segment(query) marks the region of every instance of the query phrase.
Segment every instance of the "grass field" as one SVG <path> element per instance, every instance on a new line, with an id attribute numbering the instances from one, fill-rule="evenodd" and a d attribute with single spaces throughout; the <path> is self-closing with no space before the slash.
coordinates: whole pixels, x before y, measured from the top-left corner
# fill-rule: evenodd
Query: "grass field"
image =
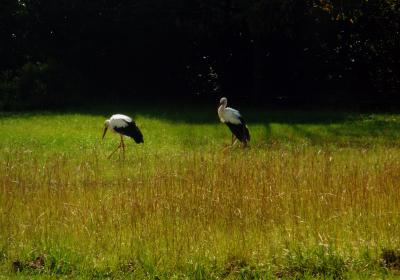
<path id="1" fill-rule="evenodd" d="M 400 131 L 400 116 L 395 114 L 378 114 L 334 112 L 267 111 L 242 108 L 242 112 L 247 119 L 252 137 L 249 149 L 229 148 L 230 136 L 228 128 L 219 123 L 214 108 L 191 109 L 186 107 L 165 109 L 144 107 L 119 110 L 111 108 L 92 110 L 88 113 L 75 112 L 0 113 L 0 279 L 107 279 L 272 279 L 277 278 L 318 279 L 394 279 L 400 276 Z M 109 132 L 101 142 L 104 119 L 117 112 L 133 116 L 144 135 L 145 145 L 137 145 L 129 140 L 125 160 L 117 154 L 109 161 L 106 156 L 118 145 L 119 137 Z"/>

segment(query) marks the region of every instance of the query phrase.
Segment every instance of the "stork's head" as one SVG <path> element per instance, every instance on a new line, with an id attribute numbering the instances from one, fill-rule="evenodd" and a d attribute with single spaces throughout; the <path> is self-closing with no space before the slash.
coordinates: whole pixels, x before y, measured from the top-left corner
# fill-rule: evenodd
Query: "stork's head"
<path id="1" fill-rule="evenodd" d="M 104 130 L 102 138 L 103 140 L 104 138 L 110 123 L 109 119 L 108 121 L 107 119 L 104 123 Z"/>
<path id="2" fill-rule="evenodd" d="M 227 98 L 226 97 L 222 97 L 220 100 L 220 105 L 226 106 L 227 104 Z"/>

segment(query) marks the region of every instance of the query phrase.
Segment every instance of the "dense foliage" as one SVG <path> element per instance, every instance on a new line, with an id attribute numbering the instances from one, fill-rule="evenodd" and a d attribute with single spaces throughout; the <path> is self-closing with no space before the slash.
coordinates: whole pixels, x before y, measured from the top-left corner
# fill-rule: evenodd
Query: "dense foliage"
<path id="1" fill-rule="evenodd" d="M 139 0 L 135 1 L 115 0 L 57 0 L 3 0 L 0 4 L 0 108 L 47 106 L 94 96 L 103 98 L 110 93 L 122 99 L 154 96 L 173 97 L 213 94 L 246 97 L 256 100 L 284 96 L 308 101 L 311 97 L 350 92 L 349 100 L 358 100 L 360 96 L 374 96 L 395 92 L 400 83 L 400 5 L 398 0 L 192 0 Z"/>

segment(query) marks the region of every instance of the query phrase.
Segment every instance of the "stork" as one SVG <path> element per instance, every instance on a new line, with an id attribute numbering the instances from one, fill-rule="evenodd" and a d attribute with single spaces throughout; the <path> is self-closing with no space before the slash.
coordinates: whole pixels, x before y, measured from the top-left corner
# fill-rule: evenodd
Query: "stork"
<path id="1" fill-rule="evenodd" d="M 141 132 L 134 121 L 129 117 L 125 115 L 119 114 L 114 114 L 109 119 L 104 122 L 104 130 L 102 138 L 103 140 L 108 128 L 112 131 L 120 134 L 120 145 L 107 157 L 110 158 L 121 146 L 125 154 L 125 144 L 122 136 L 127 136 L 132 138 L 137 143 L 144 143 L 143 136 Z"/>
<path id="2" fill-rule="evenodd" d="M 250 141 L 250 134 L 247 126 L 239 111 L 229 107 L 227 107 L 227 99 L 228 98 L 224 97 L 220 99 L 220 105 L 218 109 L 218 115 L 221 122 L 226 124 L 229 128 L 232 133 L 232 141 L 231 145 L 233 146 L 236 142 L 238 140 L 243 143 L 243 147 L 246 147 L 248 142 Z"/>

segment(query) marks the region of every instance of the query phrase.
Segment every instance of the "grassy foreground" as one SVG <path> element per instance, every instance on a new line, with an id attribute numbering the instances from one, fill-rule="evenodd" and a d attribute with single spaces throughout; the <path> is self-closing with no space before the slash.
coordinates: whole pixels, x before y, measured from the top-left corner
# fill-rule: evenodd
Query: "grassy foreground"
<path id="1" fill-rule="evenodd" d="M 252 138 L 250 149 L 226 148 L 231 138 L 227 128 L 220 124 L 213 109 L 195 112 L 182 108 L 177 114 L 175 110 L 133 109 L 118 112 L 133 116 L 144 134 L 145 145 L 137 145 L 129 140 L 125 161 L 117 154 L 110 160 L 105 159 L 118 143 L 119 137 L 110 133 L 101 141 L 102 126 L 105 118 L 118 111 L 103 110 L 103 114 L 63 113 L 0 114 L 0 279 L 57 279 L 61 278 L 96 279 L 108 278 L 169 279 L 272 279 L 276 278 L 321 279 L 397 278 L 400 265 L 400 121 L 399 115 L 278 111 L 267 112 L 241 109 L 248 120 Z"/>

